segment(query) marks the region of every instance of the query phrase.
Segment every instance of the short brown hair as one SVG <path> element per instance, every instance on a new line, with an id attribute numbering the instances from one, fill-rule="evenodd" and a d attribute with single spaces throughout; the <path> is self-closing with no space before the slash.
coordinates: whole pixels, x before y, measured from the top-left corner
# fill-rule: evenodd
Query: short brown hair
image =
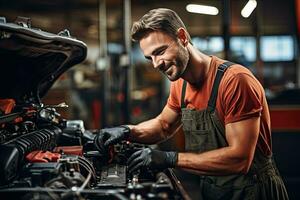
<path id="1" fill-rule="evenodd" d="M 147 36 L 150 32 L 157 31 L 161 31 L 168 34 L 169 35 L 175 39 L 176 37 L 177 39 L 177 31 L 179 28 L 183 28 L 186 30 L 189 42 L 191 42 L 191 39 L 189 34 L 184 24 L 180 18 L 177 14 L 177 13 L 170 9 L 164 8 L 159 8 L 151 10 L 147 13 L 139 20 L 133 23 L 133 25 L 131 31 L 131 36 L 133 41 L 139 41 L 143 38 Z"/>

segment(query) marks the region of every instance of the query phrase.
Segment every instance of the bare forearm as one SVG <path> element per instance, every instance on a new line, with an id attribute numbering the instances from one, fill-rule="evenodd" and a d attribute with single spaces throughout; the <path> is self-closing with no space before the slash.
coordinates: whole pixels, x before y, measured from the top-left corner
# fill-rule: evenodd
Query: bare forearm
<path id="1" fill-rule="evenodd" d="M 168 137 L 172 132 L 174 128 L 173 128 L 165 122 L 158 117 L 153 119 L 140 123 L 136 125 L 129 125 L 131 132 L 129 139 L 130 141 L 148 144 L 151 144 L 156 143 Z"/>
<path id="2" fill-rule="evenodd" d="M 179 153 L 177 166 L 184 169 L 189 170 L 195 173 L 203 175 L 221 175 L 241 173 L 246 173 L 250 165 L 252 158 L 240 155 L 233 148 L 229 147 L 225 147 L 220 149 L 214 150 L 199 154 L 197 153 Z"/>
<path id="3" fill-rule="evenodd" d="M 129 140 L 135 142 L 150 144 L 156 143 L 165 139 L 172 135 L 178 128 L 181 124 L 180 117 L 179 113 L 176 112 L 171 109 L 167 106 L 165 106 L 163 110 L 156 118 L 140 123 L 136 125 L 129 125 L 131 132 L 129 136 Z"/>

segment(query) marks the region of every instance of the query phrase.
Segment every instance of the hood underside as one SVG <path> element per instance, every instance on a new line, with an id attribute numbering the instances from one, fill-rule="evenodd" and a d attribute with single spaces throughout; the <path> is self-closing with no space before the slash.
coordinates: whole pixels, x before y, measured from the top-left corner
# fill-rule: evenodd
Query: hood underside
<path id="1" fill-rule="evenodd" d="M 25 101 L 29 100 L 33 101 L 37 101 L 46 94 L 57 78 L 69 68 L 81 62 L 85 59 L 87 52 L 86 45 L 80 41 L 69 37 L 61 36 L 33 29 L 28 28 L 13 24 L 0 23 L 0 67 L 2 74 L 0 81 L 0 99 L 12 98 L 18 101 Z"/>

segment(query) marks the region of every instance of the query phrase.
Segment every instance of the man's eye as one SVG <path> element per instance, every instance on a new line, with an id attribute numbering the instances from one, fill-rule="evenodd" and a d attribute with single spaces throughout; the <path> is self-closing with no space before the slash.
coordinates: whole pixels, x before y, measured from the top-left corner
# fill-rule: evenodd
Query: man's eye
<path id="1" fill-rule="evenodd" d="M 145 57 L 147 61 L 152 61 L 152 58 L 147 56 L 148 57 Z"/>
<path id="2" fill-rule="evenodd" d="M 156 52 L 156 55 L 163 55 L 166 51 L 165 47 L 164 49 L 162 49 Z"/>
<path id="3" fill-rule="evenodd" d="M 159 55 L 163 55 L 165 53 L 165 49 L 164 49 L 160 51 L 156 54 Z"/>

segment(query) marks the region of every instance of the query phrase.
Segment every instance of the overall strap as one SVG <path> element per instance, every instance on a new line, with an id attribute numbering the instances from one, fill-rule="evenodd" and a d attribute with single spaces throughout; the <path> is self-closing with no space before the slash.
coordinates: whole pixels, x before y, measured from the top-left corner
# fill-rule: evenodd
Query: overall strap
<path id="1" fill-rule="evenodd" d="M 181 108 L 185 108 L 186 106 L 184 101 L 185 97 L 187 83 L 184 79 L 184 81 L 182 86 L 181 95 Z"/>
<path id="2" fill-rule="evenodd" d="M 209 101 L 208 102 L 208 110 L 209 112 L 213 112 L 215 110 L 217 97 L 218 93 L 218 90 L 220 82 L 227 68 L 234 64 L 236 64 L 228 61 L 219 65 L 217 71 L 213 85 Z"/>

